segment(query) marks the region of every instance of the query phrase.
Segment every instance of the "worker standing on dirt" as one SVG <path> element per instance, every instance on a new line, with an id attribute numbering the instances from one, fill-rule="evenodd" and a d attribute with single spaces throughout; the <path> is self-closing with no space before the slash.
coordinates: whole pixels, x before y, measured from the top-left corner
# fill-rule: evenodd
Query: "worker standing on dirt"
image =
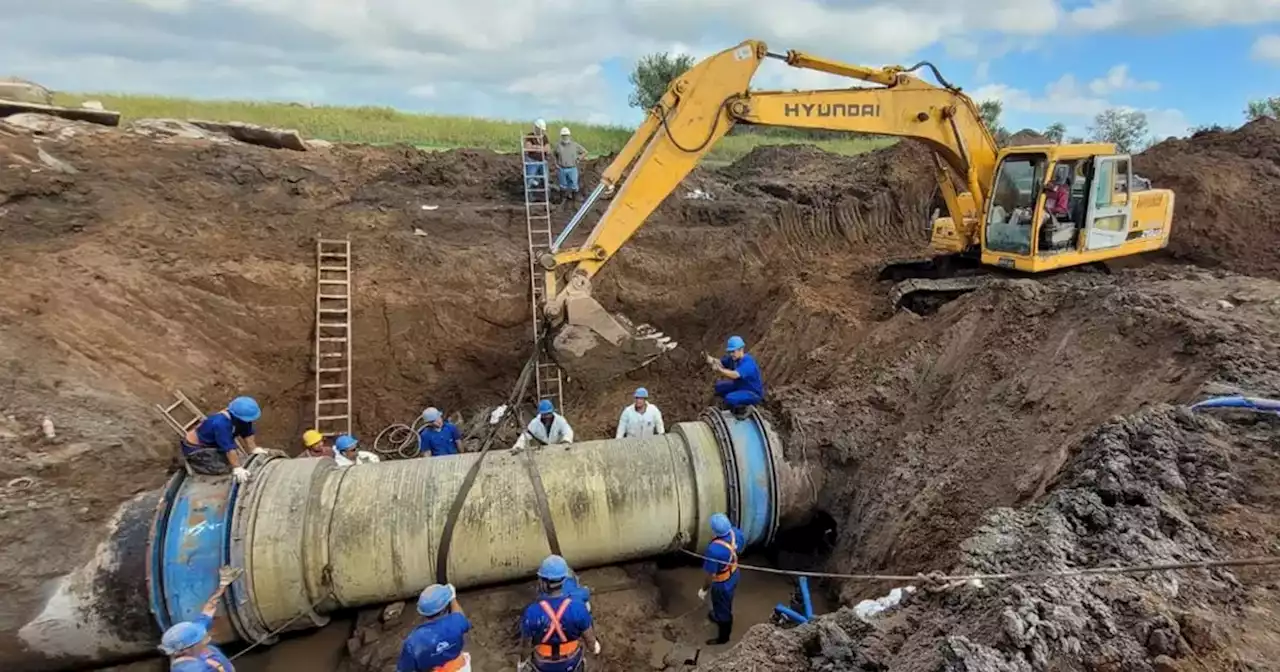
<path id="1" fill-rule="evenodd" d="M 546 179 L 546 162 L 550 143 L 548 138 L 546 121 L 538 118 L 534 123 L 531 133 L 525 136 L 524 141 L 526 187 L 531 190 L 541 187 Z"/>
<path id="2" fill-rule="evenodd" d="M 219 570 L 219 585 L 203 606 L 195 620 L 176 623 L 164 632 L 159 649 L 170 657 L 170 672 L 235 672 L 232 663 L 218 647 L 210 642 L 210 632 L 218 603 L 226 589 L 242 573 L 239 568 L 223 567 Z"/>
<path id="3" fill-rule="evenodd" d="M 710 518 L 710 524 L 714 537 L 704 554 L 706 558 L 703 567 L 707 577 L 698 593 L 699 600 L 705 600 L 709 592 L 711 597 L 711 610 L 708 617 L 718 628 L 717 637 L 707 640 L 706 645 L 720 645 L 728 643 L 731 635 L 733 623 L 732 605 L 739 579 L 738 556 L 745 548 L 745 537 L 741 530 L 733 526 L 724 513 L 714 513 Z"/>
<path id="4" fill-rule="evenodd" d="M 260 406 L 252 397 L 241 396 L 232 400 L 225 409 L 207 417 L 189 431 L 180 443 L 182 454 L 187 464 L 195 473 L 209 475 L 224 475 L 231 472 L 239 483 L 245 483 L 249 478 L 249 471 L 241 466 L 236 438 L 243 439 L 247 447 L 255 454 L 265 454 L 266 450 L 256 445 L 254 424 L 261 416 Z"/>
<path id="5" fill-rule="evenodd" d="M 309 429 L 303 433 L 302 440 L 304 446 L 304 450 L 298 457 L 333 458 L 333 451 L 324 437 L 317 429 Z"/>
<path id="6" fill-rule="evenodd" d="M 745 342 L 739 335 L 728 338 L 726 356 L 718 360 L 711 355 L 707 355 L 707 362 L 717 374 L 727 379 L 715 383 L 714 390 L 717 397 L 722 398 L 734 413 L 740 413 L 748 407 L 763 402 L 764 388 L 760 370 L 754 358 L 745 352 Z"/>
<path id="7" fill-rule="evenodd" d="M 335 461 L 339 467 L 345 467 L 357 464 L 376 463 L 380 461 L 377 455 L 367 451 L 359 450 L 358 440 L 350 435 L 344 434 L 337 437 L 334 447 L 333 456 Z"/>
<path id="8" fill-rule="evenodd" d="M 531 440 L 540 447 L 553 444 L 568 444 L 573 442 L 574 436 L 573 430 L 565 418 L 555 411 L 554 404 L 549 400 L 545 399 L 540 401 L 537 409 L 539 415 L 532 419 L 513 448 L 522 449 L 528 446 Z"/>
<path id="9" fill-rule="evenodd" d="M 471 672 L 470 655 L 464 651 L 465 641 L 464 635 L 471 630 L 471 624 L 457 601 L 455 588 L 450 584 L 433 584 L 422 591 L 417 603 L 418 613 L 426 618 L 425 622 L 415 627 L 405 639 L 396 667 L 396 672 Z"/>
<path id="10" fill-rule="evenodd" d="M 641 438 L 665 434 L 664 422 L 660 411 L 657 406 L 648 402 L 649 393 L 645 387 L 639 387 L 634 394 L 634 403 L 623 409 L 619 421 L 615 438 Z"/>
<path id="11" fill-rule="evenodd" d="M 553 151 L 557 170 L 559 187 L 565 200 L 576 201 L 579 190 L 579 163 L 587 158 L 587 150 L 572 139 L 570 129 L 564 126 L 560 131 L 560 138 Z"/>
<path id="12" fill-rule="evenodd" d="M 462 434 L 455 424 L 446 421 L 440 411 L 434 407 L 430 407 L 424 410 L 422 417 L 425 424 L 419 431 L 419 456 L 428 453 L 432 456 L 439 456 L 459 454 L 462 450 Z"/>
<path id="13" fill-rule="evenodd" d="M 570 575 L 568 564 L 560 555 L 550 555 L 542 562 L 537 573 L 539 580 L 539 599 L 526 608 L 520 622 L 522 649 L 533 651 L 529 661 L 536 672 L 585 672 L 583 640 L 595 655 L 600 655 L 601 645 L 594 632 L 591 613 L 586 605 L 565 590 L 565 583 Z M 529 664 L 522 662 L 522 670 Z"/>

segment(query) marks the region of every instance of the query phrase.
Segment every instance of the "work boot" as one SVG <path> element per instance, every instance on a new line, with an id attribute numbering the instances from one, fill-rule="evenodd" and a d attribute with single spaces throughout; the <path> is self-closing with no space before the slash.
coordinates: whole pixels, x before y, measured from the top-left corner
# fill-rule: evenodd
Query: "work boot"
<path id="1" fill-rule="evenodd" d="M 723 623 L 717 622 L 716 624 L 718 631 L 717 637 L 707 640 L 705 645 L 712 646 L 722 645 L 728 643 L 730 639 L 732 628 L 732 618 L 728 621 Z"/>

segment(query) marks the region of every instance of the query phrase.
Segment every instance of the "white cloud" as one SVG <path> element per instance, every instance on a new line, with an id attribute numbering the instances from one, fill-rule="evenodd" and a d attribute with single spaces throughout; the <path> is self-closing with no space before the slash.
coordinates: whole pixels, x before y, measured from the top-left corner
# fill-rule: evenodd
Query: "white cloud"
<path id="1" fill-rule="evenodd" d="M 1055 121 L 1064 123 L 1068 128 L 1068 135 L 1085 136 L 1094 116 L 1107 109 L 1138 110 L 1146 115 L 1153 135 L 1157 138 L 1186 135 L 1191 123 L 1180 110 L 1169 108 L 1143 108 L 1127 105 L 1112 99 L 1112 94 L 1135 91 L 1151 90 L 1151 83 L 1131 80 L 1124 65 L 1110 68 L 1106 77 L 1093 80 L 1086 86 L 1081 85 L 1074 75 L 1068 73 L 1047 85 L 1040 94 L 1000 84 L 985 85 L 969 93 L 975 101 L 994 99 L 1002 102 L 1005 125 L 1013 131 L 1028 126 L 1035 128 L 1042 128 Z"/>
<path id="2" fill-rule="evenodd" d="M 1138 81 L 1131 77 L 1126 63 L 1112 66 L 1104 77 L 1092 80 L 1089 85 L 1090 91 L 1095 95 L 1104 96 L 1114 93 L 1128 91 L 1155 91 L 1159 89 L 1159 83 L 1152 81 Z"/>
<path id="3" fill-rule="evenodd" d="M 69 0 L 0 0 L 0 58 L 9 74 L 25 74 L 57 89 L 116 90 L 222 97 L 275 97 L 306 93 L 325 102 L 420 107 L 428 103 L 439 112 L 524 117 L 601 118 L 630 122 L 637 113 L 627 109 L 625 84 L 607 80 L 606 65 L 629 62 L 646 52 L 675 49 L 701 58 L 752 35 L 766 41 L 774 52 L 797 49 L 849 62 L 910 64 L 926 49 L 941 48 L 952 58 L 989 62 L 1009 52 L 1031 48 L 1064 32 L 1127 28 L 1159 29 L 1280 19 L 1278 0 L 1086 0 L 1028 0 L 584 0 Z M 830 75 L 792 70 L 770 63 L 754 84 L 762 88 L 832 88 L 855 84 Z M 1104 77 L 1096 96 L 1143 88 L 1122 71 L 1119 85 Z"/>
<path id="4" fill-rule="evenodd" d="M 1274 34 L 1261 35 L 1256 39 L 1252 46 L 1251 53 L 1252 57 L 1257 60 L 1280 64 L 1280 35 Z"/>
<path id="5" fill-rule="evenodd" d="M 1169 30 L 1184 27 L 1207 27 L 1225 25 L 1251 25 L 1280 20 L 1280 3 L 1275 0 L 1092 0 L 1089 4 L 1066 11 L 1066 23 L 1071 29 L 1087 31 L 1130 29 L 1149 31 Z"/>

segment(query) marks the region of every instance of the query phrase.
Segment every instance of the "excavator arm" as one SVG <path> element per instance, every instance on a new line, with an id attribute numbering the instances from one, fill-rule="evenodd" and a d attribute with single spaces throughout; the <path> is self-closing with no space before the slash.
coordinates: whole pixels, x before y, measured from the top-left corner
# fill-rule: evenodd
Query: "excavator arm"
<path id="1" fill-rule="evenodd" d="M 677 345 L 647 325 L 633 326 L 624 316 L 608 314 L 590 295 L 591 280 L 643 224 L 648 217 L 736 123 L 785 127 L 848 131 L 913 138 L 930 145 L 938 159 L 938 179 L 951 216 L 965 238 L 974 239 L 984 197 L 990 189 L 999 151 L 972 101 L 939 77 L 942 87 L 929 84 L 900 67 L 874 68 L 840 63 L 793 51 L 783 55 L 770 53 L 763 42 L 750 40 L 706 58 L 675 80 L 603 174 L 600 184 L 557 240 L 556 249 L 539 260 L 546 273 L 547 301 L 544 311 L 556 328 L 552 339 L 557 361 L 573 375 L 608 377 L 642 366 Z M 869 83 L 870 87 L 815 91 L 750 91 L 750 82 L 765 58 L 777 58 L 794 67 L 826 72 Z M 609 206 L 583 243 L 568 249 L 558 249 L 601 193 L 614 192 Z M 957 192 L 952 181 L 958 179 L 963 191 Z"/>

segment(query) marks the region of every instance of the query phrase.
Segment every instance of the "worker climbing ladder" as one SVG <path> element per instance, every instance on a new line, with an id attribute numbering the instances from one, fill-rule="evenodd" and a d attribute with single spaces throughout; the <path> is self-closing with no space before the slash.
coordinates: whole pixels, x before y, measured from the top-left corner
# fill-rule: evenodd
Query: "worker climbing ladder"
<path id="1" fill-rule="evenodd" d="M 550 399 L 557 409 L 562 408 L 562 372 L 541 342 L 546 326 L 543 308 L 546 291 L 544 271 L 538 262 L 542 255 L 552 251 L 553 236 L 549 198 L 549 173 L 545 152 L 539 151 L 530 152 L 530 147 L 537 147 L 540 140 L 546 139 L 531 134 L 523 136 L 521 144 L 525 187 L 524 196 L 528 235 L 532 310 L 533 317 L 532 338 L 536 354 L 535 373 L 535 383 L 538 399 Z"/>
<path id="2" fill-rule="evenodd" d="M 317 265 L 317 278 L 315 336 L 315 407 L 314 411 L 315 429 L 327 437 L 351 433 L 351 346 L 352 342 L 351 317 L 351 261 L 349 240 L 335 240 L 317 239 L 316 259 Z"/>

